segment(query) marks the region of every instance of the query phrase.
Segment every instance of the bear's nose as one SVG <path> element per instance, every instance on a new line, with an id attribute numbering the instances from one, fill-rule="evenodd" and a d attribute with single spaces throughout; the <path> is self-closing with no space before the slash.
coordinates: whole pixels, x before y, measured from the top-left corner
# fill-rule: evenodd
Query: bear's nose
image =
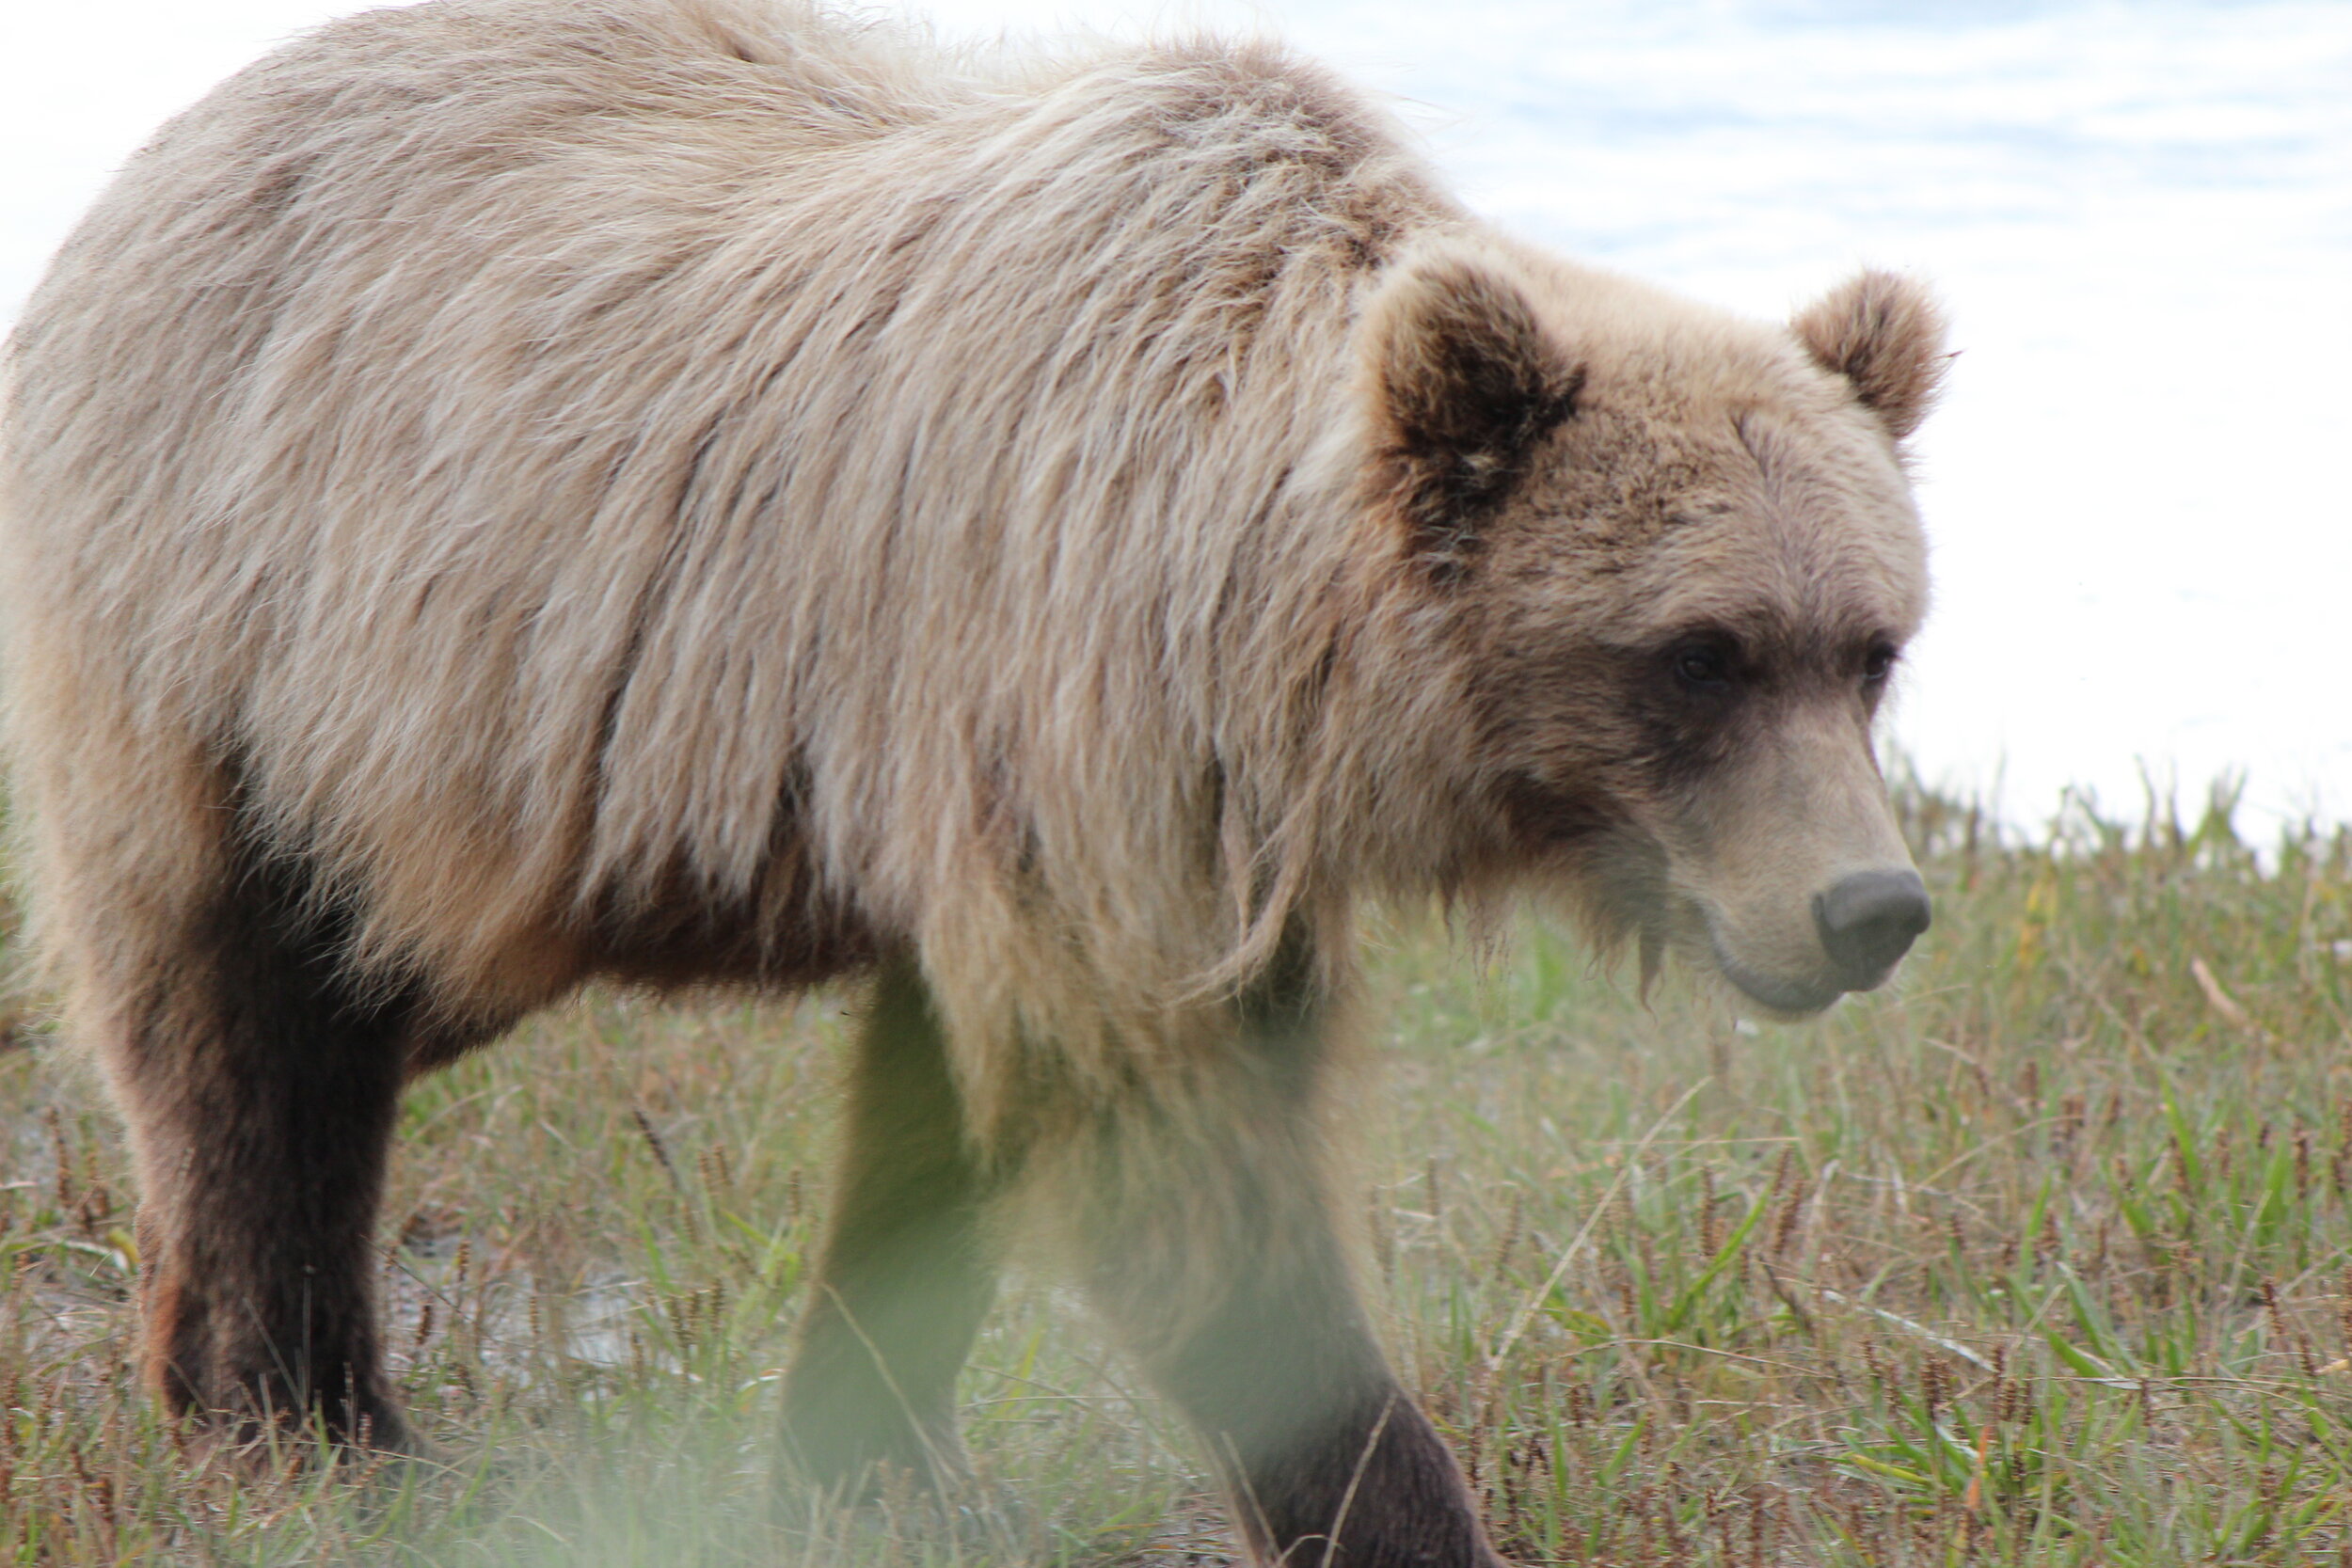
<path id="1" fill-rule="evenodd" d="M 1913 870 L 1861 872 L 1846 877 L 1814 900 L 1814 912 L 1820 940 L 1848 990 L 1869 990 L 1880 984 L 1931 921 L 1931 904 L 1920 877 Z"/>

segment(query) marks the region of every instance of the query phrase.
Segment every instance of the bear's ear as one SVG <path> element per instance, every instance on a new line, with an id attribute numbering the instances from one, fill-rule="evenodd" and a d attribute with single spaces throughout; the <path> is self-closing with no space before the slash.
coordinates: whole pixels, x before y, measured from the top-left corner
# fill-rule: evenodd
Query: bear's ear
<path id="1" fill-rule="evenodd" d="M 1582 375 L 1562 348 L 1544 333 L 1523 287 L 1490 259 L 1449 247 L 1399 261 L 1369 304 L 1361 328 L 1369 358 L 1375 488 L 1411 533 L 1411 549 L 1447 571 L 1458 571 L 1486 517 L 1523 477 L 1542 436 L 1570 416 Z"/>
<path id="2" fill-rule="evenodd" d="M 1876 414 L 1898 441 L 1910 436 L 1929 411 L 1948 364 L 1943 313 L 1926 289 L 1915 279 L 1882 270 L 1866 270 L 1796 315 L 1790 325 L 1797 339 L 1818 365 L 1851 381 L 1857 400 Z"/>

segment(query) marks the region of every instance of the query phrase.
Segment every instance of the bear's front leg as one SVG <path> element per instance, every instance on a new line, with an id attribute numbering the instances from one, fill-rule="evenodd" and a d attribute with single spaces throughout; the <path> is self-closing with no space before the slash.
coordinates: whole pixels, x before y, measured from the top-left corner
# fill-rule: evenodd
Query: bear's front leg
<path id="1" fill-rule="evenodd" d="M 1226 1281 L 1226 1298 L 1167 1353 L 1148 1359 L 1154 1380 L 1183 1407 L 1212 1449 L 1241 1526 L 1263 1562 L 1350 1568 L 1501 1568 L 1483 1535 L 1467 1488 L 1450 1451 L 1386 1368 L 1333 1253 L 1258 1259 Z"/>
<path id="2" fill-rule="evenodd" d="M 412 1440 L 379 1364 L 371 1246 L 403 1071 L 411 1005 L 355 987 L 341 971 L 342 922 L 317 916 L 280 864 L 266 862 L 225 881 L 174 941 L 155 940 L 141 960 L 147 973 L 105 1028 L 102 1052 L 127 1121 L 140 1191 L 141 1309 L 147 1378 L 169 1408 L 240 1442 L 316 1421 L 330 1439 L 389 1449 L 408 1449 Z"/>
<path id="3" fill-rule="evenodd" d="M 938 1481 L 964 1467 L 952 1408 L 954 1385 L 993 1294 L 995 1272 L 979 1224 L 990 1186 L 970 1148 L 941 1032 L 927 990 L 911 961 L 893 960 L 878 979 L 856 1050 L 834 1206 L 784 1393 L 787 1447 L 804 1478 L 823 1486 L 866 1491 L 884 1465 Z"/>
<path id="4" fill-rule="evenodd" d="M 1321 1568 L 1500 1568 L 1453 1455 L 1391 1374 L 1370 1329 L 1339 1234 L 1321 1126 L 1327 1006 L 1302 958 L 1292 952 L 1259 992 L 1245 998 L 1228 1059 L 1202 1062 L 1196 1087 L 1104 1122 L 1077 1196 L 1096 1307 L 1200 1433 L 1259 1562 Z"/>

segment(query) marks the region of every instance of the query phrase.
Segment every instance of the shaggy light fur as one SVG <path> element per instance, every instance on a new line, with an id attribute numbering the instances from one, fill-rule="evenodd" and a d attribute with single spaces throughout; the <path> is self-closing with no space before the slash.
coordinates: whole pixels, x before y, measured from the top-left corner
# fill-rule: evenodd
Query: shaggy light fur
<path id="1" fill-rule="evenodd" d="M 1217 46 L 1012 64 L 930 55 L 905 36 L 747 4 L 518 4 L 375 13 L 257 68 L 183 120 L 108 194 L 29 311 L 15 352 L 22 378 L 71 362 L 97 385 L 70 400 L 19 399 L 9 624 L 40 912 L 75 976 L 120 973 L 123 919 L 204 850 L 206 749 L 256 734 L 251 782 L 271 818 L 364 899 L 368 958 L 431 976 L 436 995 L 494 1016 L 547 1000 L 577 976 L 548 940 L 605 903 L 752 893 L 788 798 L 814 847 L 816 897 L 916 940 L 947 1007 L 965 1086 L 993 1105 L 1021 1040 L 1053 1041 L 1057 1066 L 1098 1089 L 1130 1081 L 1186 1000 L 1248 971 L 1292 908 L 1359 890 L 1453 884 L 1490 849 L 1460 703 L 1352 491 L 1366 418 L 1347 321 L 1376 265 L 1407 241 L 1492 251 L 1363 100 L 1268 49 Z M 1548 261 L 1591 354 L 1620 352 L 1662 316 L 1730 367 L 1789 373 L 1787 340 Z M 120 275 L 169 281 L 124 299 Z"/>
<path id="2" fill-rule="evenodd" d="M 44 863 L 33 881 L 70 973 L 119 982 L 123 903 L 170 885 L 209 836 L 155 799 L 165 778 L 200 818 L 207 752 L 253 735 L 249 782 L 272 821 L 364 901 L 366 955 L 486 1014 L 543 1002 L 576 976 L 548 941 L 604 905 L 753 893 L 787 799 L 814 850 L 814 897 L 916 940 L 950 1012 L 968 1087 L 994 1098 L 1015 1038 L 1055 1039 L 1062 1066 L 1099 1087 L 1129 1076 L 1090 1015 L 1115 1016 L 1125 1052 L 1153 1050 L 1169 1008 L 1263 947 L 1285 910 L 1356 865 L 1314 865 L 1299 807 L 1342 788 L 1382 816 L 1335 858 L 1415 859 L 1453 736 L 1406 718 L 1355 737 L 1312 721 L 1362 520 L 1344 505 L 1351 297 L 1374 261 L 1452 210 L 1359 100 L 1266 50 L 1203 48 L 985 69 L 811 15 L 709 1 L 664 7 L 525 4 L 376 13 L 263 64 L 172 128 L 77 234 L 19 335 L 12 614 L 18 733 Z M 40 396 L 57 364 L 87 391 Z M 124 275 L 165 284 L 126 299 Z"/>
<path id="3" fill-rule="evenodd" d="M 8 715 L 37 915 L 80 1026 L 108 1053 L 152 1187 L 180 1157 L 140 1046 L 221 901 L 278 865 L 321 1015 L 402 1031 L 412 1069 L 434 1065 L 590 977 L 806 984 L 911 954 L 893 1011 L 916 1054 L 936 1033 L 963 1132 L 980 1161 L 1093 1159 L 1108 1212 L 1160 1221 L 1076 1218 L 1138 1304 L 1200 1249 L 1278 1246 L 1286 1193 L 1320 1258 L 1322 1157 L 1279 1130 L 1253 1054 L 1345 982 L 1350 908 L 1368 894 L 1470 899 L 1537 876 L 1575 889 L 1603 929 L 1690 949 L 1772 1007 L 1803 1011 L 1873 977 L 1832 973 L 1816 931 L 1819 890 L 1855 869 L 1905 864 L 1868 752 L 1883 669 L 1924 612 L 1924 558 L 1895 448 L 1928 404 L 1941 328 L 1915 287 L 1870 274 L 1786 327 L 1740 321 L 1507 241 L 1465 214 L 1367 100 L 1273 47 L 1219 43 L 970 55 L 779 0 L 448 0 L 342 22 L 248 70 L 172 124 L 132 164 L 60 255 L 13 341 L 5 478 Z M 1168 1200 L 1167 1172 L 1256 1163 L 1263 1177 Z M 1210 1298 L 1137 1333 L 1148 1356 L 1219 1309 Z M 1709 657 L 1757 696 L 1708 709 Z M 1224 1242 L 1150 1241 L 1161 1222 Z"/>

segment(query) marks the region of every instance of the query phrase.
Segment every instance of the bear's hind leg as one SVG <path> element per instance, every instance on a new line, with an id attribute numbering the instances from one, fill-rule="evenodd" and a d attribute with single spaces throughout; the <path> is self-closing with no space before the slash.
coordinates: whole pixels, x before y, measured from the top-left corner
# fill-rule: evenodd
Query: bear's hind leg
<path id="1" fill-rule="evenodd" d="M 140 1188 L 141 1292 L 149 1377 L 169 1407 L 243 1440 L 315 1418 L 331 1439 L 399 1450 L 411 1441 L 379 1362 L 371 1248 L 414 1008 L 411 999 L 359 990 L 342 970 L 348 920 L 312 907 L 298 863 L 251 851 L 231 856 L 226 876 L 151 959 L 150 979 L 119 1002 L 104 1048 L 107 1068 L 128 1123 Z"/>
<path id="2" fill-rule="evenodd" d="M 993 1297 L 996 1272 L 980 1225 L 991 1186 L 969 1147 L 943 1037 L 927 990 L 910 960 L 893 959 L 881 972 L 855 1051 L 844 1148 L 830 1229 L 814 1277 L 784 1396 L 787 1448 L 805 1479 L 822 1486 L 864 1489 L 886 1465 L 941 1481 L 962 1467 L 952 1406 L 954 1385 Z"/>

